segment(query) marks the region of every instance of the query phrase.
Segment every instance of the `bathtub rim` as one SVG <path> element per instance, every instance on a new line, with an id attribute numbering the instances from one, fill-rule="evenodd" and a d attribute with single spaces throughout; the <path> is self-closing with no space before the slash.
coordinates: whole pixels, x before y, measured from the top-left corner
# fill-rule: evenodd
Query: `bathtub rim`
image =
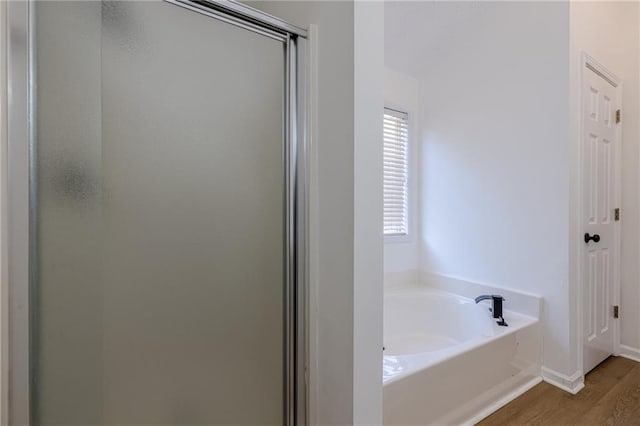
<path id="1" fill-rule="evenodd" d="M 383 364 L 385 357 L 402 357 L 411 361 L 415 361 L 416 365 L 406 371 L 393 375 L 385 380 L 383 371 L 382 378 L 384 387 L 424 370 L 441 364 L 459 355 L 487 345 L 499 339 L 507 337 L 524 329 L 539 324 L 539 318 L 534 317 L 506 309 L 503 314 L 509 326 L 505 327 L 498 326 L 494 321 L 491 328 L 494 332 L 492 336 L 478 336 L 470 340 L 454 346 L 436 351 L 404 355 L 383 355 Z M 427 286 L 406 285 L 385 289 L 385 295 L 412 293 L 425 295 L 433 294 L 456 298 L 468 302 L 474 303 L 474 300 L 458 294 Z M 488 306 L 489 302 L 480 302 Z"/>

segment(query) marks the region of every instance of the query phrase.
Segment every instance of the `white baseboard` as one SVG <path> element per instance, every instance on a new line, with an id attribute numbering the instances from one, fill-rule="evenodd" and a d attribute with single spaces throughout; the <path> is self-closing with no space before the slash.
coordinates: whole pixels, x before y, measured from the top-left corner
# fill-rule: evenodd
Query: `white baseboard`
<path id="1" fill-rule="evenodd" d="M 541 368 L 542 379 L 546 382 L 570 393 L 575 395 L 584 388 L 584 376 L 580 370 L 570 376 L 560 373 L 545 367 Z"/>
<path id="2" fill-rule="evenodd" d="M 638 362 L 640 362 L 640 349 L 639 349 L 624 345 L 620 345 L 620 352 L 619 356 Z"/>

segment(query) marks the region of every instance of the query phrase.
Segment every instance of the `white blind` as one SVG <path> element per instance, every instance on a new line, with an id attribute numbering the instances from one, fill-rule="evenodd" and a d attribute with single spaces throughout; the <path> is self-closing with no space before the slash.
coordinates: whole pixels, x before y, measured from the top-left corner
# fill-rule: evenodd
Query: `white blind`
<path id="1" fill-rule="evenodd" d="M 385 108 L 384 113 L 383 133 L 384 153 L 384 166 L 383 170 L 384 176 L 384 235 L 406 235 L 408 231 L 408 189 L 407 185 L 408 177 L 408 114 Z"/>

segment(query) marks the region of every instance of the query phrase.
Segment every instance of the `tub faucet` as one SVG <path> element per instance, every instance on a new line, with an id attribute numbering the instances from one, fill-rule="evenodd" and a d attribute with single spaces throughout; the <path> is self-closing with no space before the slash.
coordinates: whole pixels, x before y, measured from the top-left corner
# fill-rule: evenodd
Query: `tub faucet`
<path id="1" fill-rule="evenodd" d="M 497 324 L 500 326 L 508 326 L 503 317 L 503 301 L 505 300 L 502 296 L 498 295 L 482 295 L 475 298 L 476 304 L 484 300 L 492 300 L 492 307 L 490 310 L 493 314 L 493 319 L 498 319 Z"/>

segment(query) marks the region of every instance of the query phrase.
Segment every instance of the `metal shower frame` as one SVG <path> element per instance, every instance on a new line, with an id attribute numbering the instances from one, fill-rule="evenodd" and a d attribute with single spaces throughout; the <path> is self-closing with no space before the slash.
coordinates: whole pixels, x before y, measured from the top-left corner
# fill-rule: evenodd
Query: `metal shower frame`
<path id="1" fill-rule="evenodd" d="M 13 0 L 5 2 L 4 35 L 6 41 L 7 99 L 6 124 L 7 154 L 5 175 L 6 181 L 6 237 L 5 241 L 6 257 L 8 308 L 8 338 L 4 340 L 9 346 L 2 349 L 8 358 L 8 425 L 29 425 L 32 389 L 30 339 L 30 321 L 34 314 L 29 308 L 35 274 L 35 236 L 34 219 L 37 206 L 35 179 L 35 119 L 34 24 L 32 1 Z M 308 351 L 308 302 L 308 146 L 306 110 L 307 83 L 306 76 L 307 31 L 263 12 L 232 0 L 164 0 L 170 3 L 281 41 L 285 50 L 285 141 L 284 159 L 285 230 L 285 352 L 284 403 L 284 422 L 287 426 L 307 424 L 308 400 L 307 377 Z"/>

